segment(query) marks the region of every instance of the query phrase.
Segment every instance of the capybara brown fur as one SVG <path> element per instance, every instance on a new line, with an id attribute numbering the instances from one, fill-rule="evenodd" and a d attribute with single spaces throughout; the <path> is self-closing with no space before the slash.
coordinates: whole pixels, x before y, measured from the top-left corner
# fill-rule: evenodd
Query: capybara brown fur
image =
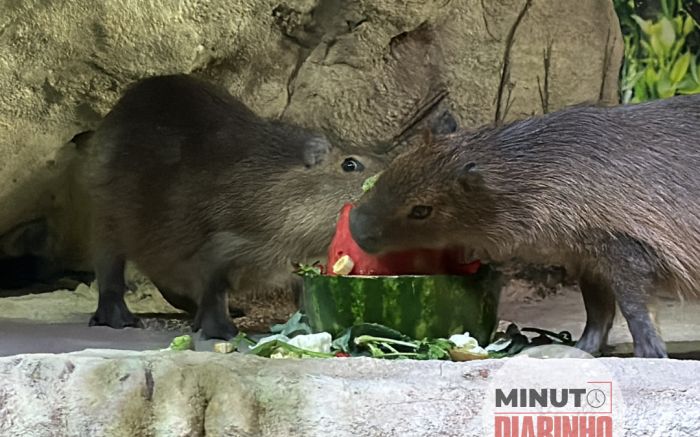
<path id="1" fill-rule="evenodd" d="M 417 247 L 440 247 L 459 243 L 474 249 L 476 254 L 496 262 L 514 259 L 563 266 L 579 280 L 588 319 L 577 347 L 592 353 L 604 346 L 618 305 L 627 322 L 634 341 L 634 354 L 639 357 L 667 357 L 666 347 L 648 312 L 648 298 L 661 289 L 694 297 L 700 288 L 700 95 L 676 97 L 639 104 L 610 107 L 579 105 L 541 116 L 535 116 L 498 127 L 486 127 L 473 131 L 464 131 L 432 140 L 397 157 L 351 213 L 350 224 L 352 235 L 364 250 L 374 253 Z"/>
<path id="2" fill-rule="evenodd" d="M 323 135 L 292 124 L 260 118 L 224 89 L 184 74 L 145 78 L 130 87 L 90 138 L 92 152 L 89 173 L 94 213 L 94 261 L 99 289 L 99 304 L 89 324 L 119 328 L 139 323 L 124 303 L 124 263 L 129 259 L 156 284 L 168 302 L 194 314 L 194 328 L 208 338 L 229 338 L 238 333 L 229 316 L 227 298 L 229 290 L 254 284 L 272 289 L 290 286 L 294 282 L 293 267 L 294 262 L 311 262 L 325 255 L 341 205 L 360 196 L 363 180 L 384 168 L 383 158 L 350 152 L 341 144 L 333 144 Z"/>

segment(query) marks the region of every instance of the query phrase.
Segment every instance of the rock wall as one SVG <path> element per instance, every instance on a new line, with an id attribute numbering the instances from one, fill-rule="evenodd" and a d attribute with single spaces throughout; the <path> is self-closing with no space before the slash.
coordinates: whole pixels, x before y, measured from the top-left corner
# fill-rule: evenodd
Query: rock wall
<path id="1" fill-rule="evenodd" d="M 218 81 L 264 116 L 283 118 L 325 130 L 336 139 L 378 151 L 386 151 L 406 137 L 401 135 L 434 108 L 451 108 L 463 126 L 470 127 L 497 120 L 508 120 L 584 101 L 617 102 L 617 78 L 623 46 L 618 22 L 609 0 L 411 0 L 399 2 L 391 0 L 236 0 L 187 0 L 21 1 L 2 0 L 0 22 L 0 205 L 0 235 L 22 223 L 45 216 L 53 239 L 45 250 L 75 269 L 84 265 L 89 208 L 80 176 L 80 147 L 74 136 L 94 128 L 129 83 L 145 76 L 178 72 L 191 73 Z M 21 247 L 12 250 L 30 252 L 37 248 Z"/>
<path id="2" fill-rule="evenodd" d="M 489 385 L 506 359 L 466 363 L 431 361 L 390 361 L 365 358 L 339 359 L 273 360 L 262 358 L 199 352 L 121 352 L 101 350 L 59 355 L 21 355 L 0 359 L 0 435 L 47 436 L 311 436 L 484 436 L 481 412 Z M 700 436 L 700 384 L 696 376 L 700 370 L 700 361 L 602 358 L 596 361 L 607 368 L 624 401 L 624 417 L 615 416 L 614 420 L 623 422 L 625 436 Z M 581 360 L 568 359 L 574 369 Z"/>

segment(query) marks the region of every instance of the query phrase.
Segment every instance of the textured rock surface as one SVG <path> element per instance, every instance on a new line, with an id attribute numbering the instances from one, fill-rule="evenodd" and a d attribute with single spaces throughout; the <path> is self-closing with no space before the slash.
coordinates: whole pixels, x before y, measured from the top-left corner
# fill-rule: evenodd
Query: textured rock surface
<path id="1" fill-rule="evenodd" d="M 345 2 L 339 0 L 139 1 L 1 1 L 0 25 L 0 203 L 10 206 L 0 211 L 0 233 L 35 217 L 48 216 L 55 240 L 49 251 L 72 267 L 80 267 L 85 259 L 85 232 L 89 209 L 80 181 L 79 150 L 71 140 L 76 134 L 92 129 L 130 82 L 148 75 L 189 71 L 222 83 L 262 115 L 292 119 L 309 126 L 323 127 L 331 134 L 364 147 L 385 148 L 415 119 L 417 108 L 440 100 L 445 92 L 449 93 L 441 104 L 453 108 L 464 126 L 471 126 L 501 118 L 513 118 L 582 101 L 615 101 L 622 46 L 618 22 L 608 0 L 497 0 L 441 0 L 419 1 L 365 0 Z"/>
<path id="2" fill-rule="evenodd" d="M 498 360 L 471 363 L 415 362 L 391 362 L 367 359 L 333 360 L 273 360 L 208 353 L 176 352 L 129 353 L 108 351 L 85 351 L 77 354 L 55 355 L 24 355 L 0 359 L 0 435 L 51 436 L 55 435 L 164 436 L 275 436 L 293 435 L 316 436 L 398 436 L 408 435 L 483 436 L 480 413 L 486 389 L 494 373 L 504 363 Z M 667 360 L 601 359 L 622 391 L 626 408 L 624 422 L 627 436 L 700 436 L 700 362 Z"/>

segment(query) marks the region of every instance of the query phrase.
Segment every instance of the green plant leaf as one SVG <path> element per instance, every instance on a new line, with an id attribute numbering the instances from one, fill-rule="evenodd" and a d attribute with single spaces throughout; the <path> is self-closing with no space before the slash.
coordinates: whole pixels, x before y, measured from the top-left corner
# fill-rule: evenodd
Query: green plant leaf
<path id="1" fill-rule="evenodd" d="M 698 66 L 697 59 L 696 55 L 693 55 L 690 64 L 690 72 L 691 76 L 696 83 L 700 83 L 700 79 L 698 73 Z"/>
<path id="2" fill-rule="evenodd" d="M 280 334 L 291 337 L 301 334 L 311 334 L 312 332 L 305 315 L 299 311 L 295 312 L 286 323 L 273 325 L 270 329 L 271 334 Z"/>
<path id="3" fill-rule="evenodd" d="M 687 95 L 700 94 L 700 84 L 696 84 L 698 85 L 694 88 L 690 88 L 688 89 L 678 90 L 679 95 L 680 94 Z"/>
<path id="4" fill-rule="evenodd" d="M 677 93 L 686 95 L 689 94 L 696 94 L 700 93 L 700 82 L 696 81 L 692 76 L 688 75 L 677 87 Z"/>
<path id="5" fill-rule="evenodd" d="M 673 26 L 672 22 L 666 17 L 662 17 L 659 23 L 660 27 L 659 38 L 659 42 L 663 48 L 664 53 L 669 53 L 673 45 L 676 40 L 676 33 Z"/>
<path id="6" fill-rule="evenodd" d="M 633 90 L 631 89 L 627 90 L 626 90 L 622 93 L 621 102 L 623 104 L 627 104 L 631 102 L 633 95 Z"/>
<path id="7" fill-rule="evenodd" d="M 660 98 L 667 98 L 675 95 L 676 87 L 665 74 L 656 84 L 656 90 Z"/>
<path id="8" fill-rule="evenodd" d="M 644 73 L 644 80 L 649 87 L 653 87 L 655 83 L 659 81 L 659 75 L 653 68 L 647 67 Z"/>
<path id="9" fill-rule="evenodd" d="M 682 34 L 684 21 L 682 15 L 678 15 L 674 17 L 672 21 L 674 26 L 674 32 L 677 34 Z"/>
<path id="10" fill-rule="evenodd" d="M 690 15 L 687 15 L 684 23 L 682 29 L 682 35 L 685 36 L 689 35 L 694 29 L 695 25 L 695 23 L 693 19 Z"/>
<path id="11" fill-rule="evenodd" d="M 685 76 L 687 72 L 690 65 L 691 57 L 690 51 L 686 53 L 679 57 L 674 64 L 671 70 L 670 75 L 670 79 L 671 83 L 675 85 L 681 81 Z"/>
<path id="12" fill-rule="evenodd" d="M 629 101 L 632 103 L 637 103 L 649 99 L 649 95 L 647 86 L 645 81 L 640 81 L 636 83 L 634 90 L 634 97 Z"/>
<path id="13" fill-rule="evenodd" d="M 333 341 L 332 346 L 333 350 L 338 350 L 355 355 L 362 355 L 362 349 L 355 343 L 355 339 L 360 336 L 388 339 L 403 342 L 411 342 L 412 339 L 398 331 L 380 324 L 374 323 L 359 323 L 345 330 Z"/>
<path id="14" fill-rule="evenodd" d="M 636 22 L 641 30 L 644 34 L 649 35 L 652 33 L 652 22 L 649 20 L 642 19 L 640 16 L 636 15 L 632 15 L 632 19 Z"/>
<path id="15" fill-rule="evenodd" d="M 685 46 L 685 39 L 684 37 L 680 37 L 677 41 L 672 50 L 670 57 L 669 57 L 672 63 L 677 58 L 680 52 Z"/>
<path id="16" fill-rule="evenodd" d="M 425 339 L 419 343 L 418 353 L 427 359 L 434 359 L 439 360 L 450 359 L 449 350 L 455 346 L 448 339 L 441 339 L 429 340 Z"/>
<path id="17" fill-rule="evenodd" d="M 283 352 L 288 358 L 301 358 L 305 357 L 322 358 L 331 358 L 335 355 L 321 352 L 311 351 L 294 346 L 279 340 L 271 340 L 257 346 L 249 350 L 248 354 L 264 357 L 269 357 L 277 352 Z"/>
<path id="18" fill-rule="evenodd" d="M 324 269 L 322 264 L 318 260 L 311 265 L 302 264 L 298 264 L 295 273 L 301 276 L 305 276 L 314 277 L 322 275 Z"/>
<path id="19" fill-rule="evenodd" d="M 633 90 L 636 85 L 641 78 L 643 77 L 644 73 L 644 71 L 638 73 L 633 75 L 629 74 L 624 78 L 624 81 L 622 85 L 621 84 L 621 89 L 623 92 Z"/>
<path id="20" fill-rule="evenodd" d="M 652 34 L 649 39 L 650 44 L 651 48 L 651 54 L 656 56 L 658 58 L 663 59 L 664 53 L 664 47 L 661 41 L 659 36 L 655 34 Z"/>
<path id="21" fill-rule="evenodd" d="M 683 91 L 691 90 L 696 88 L 695 87 L 699 84 L 689 75 L 688 74 L 681 82 L 677 84 L 677 90 L 679 93 L 683 93 Z"/>
<path id="22" fill-rule="evenodd" d="M 345 330 L 342 334 L 334 340 L 331 345 L 332 350 L 339 350 L 346 353 L 350 353 L 352 348 L 351 340 L 353 339 L 352 330 L 351 328 Z"/>

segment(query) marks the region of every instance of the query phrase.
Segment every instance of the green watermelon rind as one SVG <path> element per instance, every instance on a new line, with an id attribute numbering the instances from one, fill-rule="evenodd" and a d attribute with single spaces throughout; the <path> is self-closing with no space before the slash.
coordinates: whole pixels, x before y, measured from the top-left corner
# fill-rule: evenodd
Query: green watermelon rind
<path id="1" fill-rule="evenodd" d="M 334 337 L 347 328 L 359 323 L 378 323 L 397 330 L 415 339 L 448 337 L 453 334 L 461 334 L 467 331 L 483 345 L 489 343 L 497 324 L 498 301 L 501 287 L 501 275 L 487 265 L 483 265 L 476 274 L 463 276 L 447 275 L 401 276 L 304 276 L 302 307 L 314 332 L 330 332 Z"/>

